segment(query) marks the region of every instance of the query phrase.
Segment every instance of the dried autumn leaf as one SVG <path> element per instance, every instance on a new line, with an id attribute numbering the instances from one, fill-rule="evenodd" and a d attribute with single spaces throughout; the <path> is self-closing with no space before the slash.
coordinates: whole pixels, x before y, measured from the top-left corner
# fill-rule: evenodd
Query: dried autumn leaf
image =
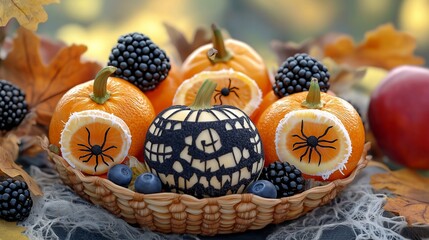
<path id="1" fill-rule="evenodd" d="M 126 164 L 131 168 L 133 175 L 132 180 L 129 185 L 129 188 L 134 191 L 134 184 L 137 177 L 142 174 L 149 171 L 147 166 L 143 161 L 143 163 L 141 162 L 136 158 L 132 156 L 128 156 L 128 161 L 127 159 Z"/>
<path id="2" fill-rule="evenodd" d="M 10 239 L 17 240 L 28 240 L 28 237 L 23 234 L 23 233 L 26 229 L 25 227 L 19 226 L 18 226 L 16 222 L 9 222 L 2 220 L 0 220 L 0 232 L 1 232 L 0 236 L 0 240 L 12 240 Z"/>
<path id="3" fill-rule="evenodd" d="M 8 134 L 12 134 L 18 138 L 19 144 L 20 155 L 27 156 L 34 156 L 42 151 L 39 145 L 38 136 L 42 136 L 46 134 L 46 129 L 43 128 L 36 125 L 36 120 L 37 116 L 34 111 L 30 111 L 18 127 L 6 133 Z"/>
<path id="4" fill-rule="evenodd" d="M 19 24 L 27 29 L 36 31 L 39 23 L 44 22 L 49 18 L 42 6 L 54 3 L 59 3 L 59 0 L 4 0 L 0 0 L 0 26 L 4 26 L 8 23 L 11 18 L 16 18 Z"/>
<path id="5" fill-rule="evenodd" d="M 15 178 L 13 177 L 21 176 L 28 185 L 29 189 L 34 195 L 38 196 L 42 195 L 42 191 L 34 180 L 28 175 L 26 171 L 21 168 L 20 166 L 15 163 L 15 161 L 18 157 L 19 153 L 18 139 L 14 134 L 9 134 L 5 136 L 0 136 L 0 173 L 3 173 L 10 177 Z"/>
<path id="6" fill-rule="evenodd" d="M 54 58 L 61 49 L 67 47 L 67 45 L 63 42 L 59 40 L 54 40 L 43 36 L 39 36 L 40 42 L 40 53 L 42 61 L 45 63 L 49 62 L 50 60 Z"/>
<path id="7" fill-rule="evenodd" d="M 300 43 L 290 42 L 283 42 L 278 40 L 274 40 L 271 42 L 271 46 L 277 58 L 278 64 L 280 65 L 289 57 L 294 55 L 298 53 L 306 53 L 320 60 L 324 58 L 323 47 L 328 43 L 333 41 L 341 35 L 337 33 L 328 33 L 313 39 L 308 39 Z"/>
<path id="8" fill-rule="evenodd" d="M 196 49 L 201 46 L 211 42 L 211 36 L 205 29 L 201 28 L 196 28 L 192 41 L 190 42 L 186 39 L 185 35 L 177 29 L 168 23 L 164 23 L 166 30 L 171 42 L 175 47 L 178 54 L 181 62 L 183 62 L 186 58 L 188 56 Z"/>
<path id="9" fill-rule="evenodd" d="M 378 190 L 383 189 L 390 190 L 395 196 L 388 197 L 386 205 L 384 206 L 385 210 L 396 213 L 406 218 L 409 223 L 420 223 L 429 224 L 429 190 L 427 186 L 429 185 L 429 178 L 422 177 L 417 173 L 409 169 L 404 169 L 396 171 L 390 171 L 386 173 L 375 174 L 371 178 L 371 183 L 374 189 Z"/>
<path id="10" fill-rule="evenodd" d="M 26 136 L 30 136 L 33 135 L 32 133 L 34 125 L 36 124 L 36 119 L 37 117 L 34 111 L 29 111 L 31 112 L 28 112 L 24 119 L 20 124 L 19 127 L 13 129 L 5 133 L 10 134 L 12 134 L 18 137 L 19 138 Z"/>
<path id="11" fill-rule="evenodd" d="M 16 37 L 13 42 L 13 47 L 5 59 L 1 62 L 0 71 L 0 77 L 11 81 L 25 91 L 26 95 L 26 99 L 30 107 L 35 109 L 37 116 L 37 123 L 48 126 L 50 120 L 56 104 L 65 92 L 74 86 L 93 78 L 101 67 L 97 62 L 81 62 L 82 55 L 88 48 L 82 45 L 73 45 L 59 49 L 56 45 L 50 45 L 46 43 L 42 43 L 39 37 L 32 32 L 23 28 L 20 28 Z M 53 52 L 43 51 L 47 54 L 41 54 L 40 46 L 49 46 L 58 51 L 54 56 Z M 53 57 L 47 64 L 43 61 L 49 57 Z"/>
<path id="12" fill-rule="evenodd" d="M 312 40 L 308 40 L 301 43 L 290 42 L 284 42 L 277 40 L 273 40 L 271 43 L 271 47 L 273 50 L 277 58 L 278 65 L 280 65 L 289 57 L 294 55 L 298 53 L 309 53 L 309 50 L 312 46 L 313 42 Z"/>
<path id="13" fill-rule="evenodd" d="M 424 59 L 413 55 L 416 48 L 416 41 L 414 37 L 406 33 L 398 31 L 394 28 L 392 24 L 385 24 L 372 31 L 366 33 L 363 41 L 359 44 L 355 44 L 352 38 L 346 35 L 339 37 L 334 41 L 325 45 L 324 48 L 324 56 L 332 58 L 338 63 L 347 65 L 351 67 L 368 66 L 381 67 L 389 70 L 397 66 L 406 64 L 413 65 L 420 65 L 424 64 Z"/>
<path id="14" fill-rule="evenodd" d="M 330 58 L 325 58 L 320 61 L 329 69 L 330 77 L 330 81 L 329 79 L 331 85 L 330 90 L 336 93 L 343 93 L 347 90 L 351 88 L 354 84 L 358 82 L 365 76 L 366 72 L 366 68 L 351 68 L 347 66 L 338 64 Z"/>

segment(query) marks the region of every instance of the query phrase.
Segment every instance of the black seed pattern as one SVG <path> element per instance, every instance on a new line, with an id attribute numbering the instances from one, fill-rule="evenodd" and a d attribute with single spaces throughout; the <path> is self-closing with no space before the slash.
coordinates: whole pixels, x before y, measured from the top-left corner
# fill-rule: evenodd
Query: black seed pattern
<path id="1" fill-rule="evenodd" d="M 112 48 L 107 65 L 117 67 L 115 74 L 115 76 L 126 80 L 132 83 L 143 91 L 148 91 L 153 89 L 166 78 L 171 68 L 171 66 L 169 58 L 164 51 L 157 46 L 150 38 L 143 34 L 139 33 L 131 33 L 120 36 L 116 45 Z"/>
<path id="2" fill-rule="evenodd" d="M 302 176 L 301 171 L 294 166 L 289 164 L 290 163 L 277 161 L 273 163 L 271 163 L 268 167 L 264 167 L 261 174 L 260 179 L 268 180 L 273 183 L 276 188 L 277 192 L 277 197 L 279 198 L 284 197 L 288 197 L 301 192 L 305 191 L 305 180 Z"/>
<path id="3" fill-rule="evenodd" d="M 28 108 L 24 92 L 16 86 L 9 82 L 5 80 L 0 80 L 0 130 L 5 130 L 7 131 L 19 125 L 28 113 Z"/>
<path id="4" fill-rule="evenodd" d="M 0 218 L 1 218 L 7 221 L 21 221 L 25 219 L 29 216 L 33 203 L 27 184 L 23 181 L 15 180 L 9 178 L 1 182 L 0 183 Z"/>
<path id="5" fill-rule="evenodd" d="M 293 56 L 286 59 L 278 70 L 275 76 L 275 82 L 273 86 L 274 93 L 280 98 L 295 93 L 304 91 L 308 91 L 312 77 L 318 79 L 319 84 L 321 92 L 328 92 L 330 85 L 329 81 L 330 75 L 326 67 L 317 60 L 304 53 L 298 53 Z"/>

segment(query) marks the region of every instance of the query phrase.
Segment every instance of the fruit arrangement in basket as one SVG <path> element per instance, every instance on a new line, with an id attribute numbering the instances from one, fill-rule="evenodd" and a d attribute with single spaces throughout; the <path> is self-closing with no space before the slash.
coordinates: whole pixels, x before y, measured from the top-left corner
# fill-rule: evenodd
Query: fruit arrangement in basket
<path id="1" fill-rule="evenodd" d="M 128 156 L 135 156 L 152 174 L 153 184 L 162 183 L 162 189 L 156 186 L 157 191 L 176 192 L 201 198 L 248 192 L 256 194 L 263 194 L 270 189 L 276 189 L 276 194 L 268 194 L 272 197 L 290 196 L 305 190 L 305 179 L 330 180 L 345 178 L 355 169 L 363 152 L 365 135 L 361 119 L 355 109 L 344 100 L 326 93 L 330 86 L 328 69 L 319 61 L 305 54 L 297 54 L 288 58 L 278 70 L 273 84 L 260 56 L 247 44 L 234 40 L 224 40 L 219 29 L 213 24 L 213 43 L 198 48 L 184 61 L 181 71 L 184 78 L 176 89 L 170 89 L 174 94 L 173 98 L 160 92 L 158 97 L 168 103 L 155 117 L 154 102 L 144 94 L 152 91 L 165 82 L 178 80 L 170 77 L 171 64 L 168 55 L 147 36 L 141 33 L 130 33 L 119 37 L 116 45 L 112 48 L 107 67 L 103 68 L 93 80 L 74 87 L 65 93 L 57 105 L 50 123 L 49 142 L 60 149 L 60 155 L 74 168 L 88 175 L 102 175 L 121 186 L 128 187 L 132 179 L 139 179 L 125 163 Z M 262 113 L 252 121 L 250 117 L 261 104 L 263 93 L 273 92 L 279 99 L 264 109 L 259 109 Z M 133 190 L 140 189 L 140 185 L 133 185 Z M 272 90 L 265 89 L 272 84 Z M 115 170 L 120 163 L 120 170 Z"/>
<path id="2" fill-rule="evenodd" d="M 318 60 L 304 53 L 296 54 L 285 59 L 272 80 L 262 59 L 256 51 L 243 42 L 230 39 L 224 40 L 221 31 L 213 24 L 213 43 L 202 46 L 189 55 L 180 68 L 172 63 L 167 53 L 143 33 L 131 33 L 120 36 L 109 57 L 107 66 L 101 69 L 95 78 L 72 88 L 64 94 L 57 104 L 49 126 L 50 149 L 56 149 L 56 153 L 49 152 L 64 182 L 73 187 L 78 194 L 132 222 L 163 232 L 185 232 L 209 234 L 243 231 L 249 228 L 261 228 L 267 224 L 295 218 L 333 198 L 366 164 L 365 133 L 361 118 L 352 105 L 329 92 L 329 70 Z M 219 213 L 215 221 L 193 230 L 186 228 L 193 208 L 207 200 L 216 206 L 211 214 L 233 205 L 234 212 Z M 162 225 L 156 214 L 144 213 L 153 208 L 146 205 L 155 198 L 168 207 L 170 214 L 181 213 L 189 217 L 177 219 L 180 223 L 168 222 Z M 291 196 L 299 198 L 297 211 L 278 213 L 259 221 L 255 210 L 285 207 Z M 245 222 L 239 229 L 240 221 L 226 222 L 222 228 L 217 220 L 237 213 Z M 170 198 L 189 209 L 174 209 Z M 135 199 L 120 208 L 121 197 Z M 124 208 L 139 212 L 138 216 L 130 216 Z M 239 215 L 250 211 L 252 216 Z M 263 102 L 264 96 L 270 96 L 268 101 Z"/>

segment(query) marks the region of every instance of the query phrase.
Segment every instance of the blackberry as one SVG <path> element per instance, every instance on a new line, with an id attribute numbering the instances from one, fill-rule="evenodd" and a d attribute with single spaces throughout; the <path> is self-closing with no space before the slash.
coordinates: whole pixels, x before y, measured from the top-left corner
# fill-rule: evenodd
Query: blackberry
<path id="1" fill-rule="evenodd" d="M 153 89 L 166 78 L 171 67 L 170 60 L 166 53 L 161 49 L 146 35 L 139 33 L 129 33 L 118 38 L 117 43 L 112 49 L 109 56 L 109 60 L 107 65 L 117 67 L 117 69 L 114 76 L 124 79 L 134 84 L 142 91 L 148 91 Z"/>
<path id="2" fill-rule="evenodd" d="M 312 77 L 318 79 L 320 91 L 325 92 L 329 90 L 330 85 L 329 81 L 330 75 L 326 67 L 317 60 L 304 53 L 298 53 L 293 56 L 286 59 L 280 67 L 277 72 L 275 76 L 275 82 L 273 86 L 274 93 L 280 98 L 297 92 L 308 91 Z"/>
<path id="3" fill-rule="evenodd" d="M 0 183 L 0 218 L 4 219 L 8 221 L 21 221 L 28 217 L 30 213 L 33 203 L 27 184 L 23 181 L 15 180 L 9 178 Z"/>
<path id="4" fill-rule="evenodd" d="M 272 163 L 268 166 L 263 168 L 263 170 L 261 174 L 260 179 L 267 180 L 273 183 L 277 191 L 277 196 L 278 198 L 291 196 L 298 193 L 305 191 L 305 180 L 302 176 L 301 171 L 294 166 L 289 164 L 290 163 L 277 161 Z"/>
<path id="5" fill-rule="evenodd" d="M 20 89 L 16 86 L 9 82 L 5 80 L 0 80 L 0 130 L 5 130 L 7 131 L 19 125 L 28 113 L 28 108 L 27 103 L 25 99 L 25 93 Z"/>

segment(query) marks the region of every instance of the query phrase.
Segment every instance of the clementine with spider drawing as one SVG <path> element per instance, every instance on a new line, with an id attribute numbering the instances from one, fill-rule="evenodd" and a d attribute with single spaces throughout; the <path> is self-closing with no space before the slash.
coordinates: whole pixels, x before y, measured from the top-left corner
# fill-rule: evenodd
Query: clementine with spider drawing
<path id="1" fill-rule="evenodd" d="M 361 119 L 355 109 L 346 100 L 321 92 L 317 80 L 311 82 L 309 92 L 296 93 L 278 100 L 268 107 L 262 114 L 257 123 L 257 127 L 260 133 L 264 148 L 266 165 L 278 160 L 288 162 L 301 170 L 306 176 L 319 180 L 332 180 L 346 177 L 355 169 L 363 151 L 365 140 L 365 132 Z"/>
<path id="2" fill-rule="evenodd" d="M 277 127 L 275 140 L 277 155 L 294 165 L 299 169 L 305 169 L 305 173 L 309 175 L 319 175 L 326 179 L 333 172 L 338 170 L 342 171 L 345 167 L 347 161 L 351 154 L 351 139 L 346 129 L 339 119 L 332 113 L 311 109 L 293 111 L 285 115 Z"/>
<path id="3" fill-rule="evenodd" d="M 226 70 L 212 71 L 204 71 L 197 74 L 182 83 L 177 90 L 173 101 L 173 105 L 189 105 L 193 103 L 198 90 L 206 79 L 209 79 L 217 83 L 217 87 L 211 99 L 211 105 L 231 105 L 239 108 L 245 112 L 249 116 L 256 110 L 262 100 L 262 93 L 255 81 L 250 78 L 246 75 L 232 69 L 224 69 Z"/>
<path id="4" fill-rule="evenodd" d="M 155 111 L 150 101 L 142 91 L 128 81 L 115 77 L 110 76 L 116 71 L 115 67 L 109 66 L 100 70 L 94 79 L 75 86 L 65 93 L 58 102 L 50 122 L 49 131 L 49 137 L 50 143 L 60 147 L 60 136 L 65 124 L 73 112 L 77 112 L 85 110 L 100 110 L 111 113 L 120 118 L 125 122 L 130 129 L 133 141 L 128 154 L 136 157 L 143 162 L 142 149 L 147 129 L 155 116 Z"/>
<path id="5" fill-rule="evenodd" d="M 85 173 L 93 175 L 98 175 L 106 173 L 110 167 L 123 161 L 127 155 L 131 145 L 131 134 L 129 128 L 123 120 L 116 116 L 100 110 L 85 110 L 87 111 L 76 112 L 71 115 L 65 126 L 60 138 L 62 156 L 69 164 Z"/>

